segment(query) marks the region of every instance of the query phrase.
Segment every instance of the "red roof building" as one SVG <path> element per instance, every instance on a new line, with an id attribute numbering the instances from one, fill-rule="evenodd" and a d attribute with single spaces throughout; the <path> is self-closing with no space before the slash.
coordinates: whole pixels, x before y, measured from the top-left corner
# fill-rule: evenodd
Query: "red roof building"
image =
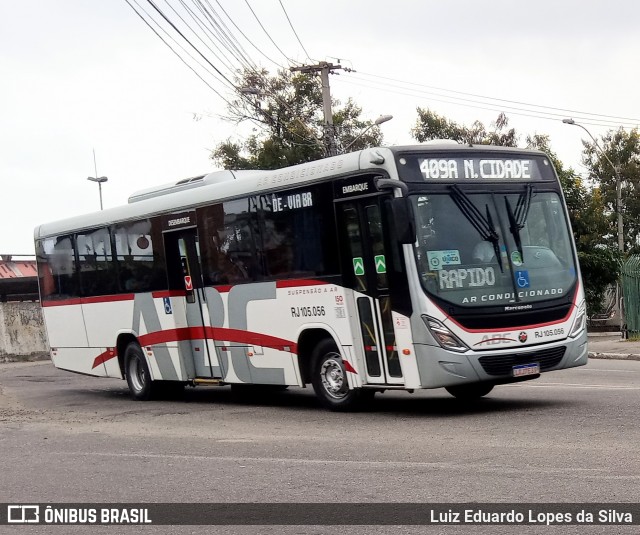
<path id="1" fill-rule="evenodd" d="M 0 255 L 0 301 L 4 302 L 9 301 L 38 300 L 38 288 L 37 267 L 35 258 L 24 258 L 28 255 Z M 20 256 L 21 258 L 14 259 L 13 256 Z"/>

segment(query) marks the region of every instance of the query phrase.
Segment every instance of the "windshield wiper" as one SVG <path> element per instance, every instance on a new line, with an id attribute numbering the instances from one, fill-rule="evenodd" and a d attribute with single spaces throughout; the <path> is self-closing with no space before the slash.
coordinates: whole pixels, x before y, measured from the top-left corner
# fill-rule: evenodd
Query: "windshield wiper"
<path id="1" fill-rule="evenodd" d="M 501 271 L 504 272 L 502 260 L 500 253 L 499 242 L 499 236 L 495 230 L 488 204 L 485 205 L 486 211 L 486 219 L 482 213 L 462 190 L 456 185 L 450 186 L 452 200 L 459 209 L 480 235 L 484 241 L 488 241 L 492 243 L 495 255 Z"/>
<path id="2" fill-rule="evenodd" d="M 510 226 L 509 230 L 512 234 L 522 262 L 524 262 L 524 257 L 520 234 L 520 230 L 524 227 L 529 211 L 532 194 L 533 186 L 529 184 L 526 187 L 525 193 L 519 195 L 516 205 L 515 214 L 512 209 L 507 197 L 508 196 L 504 196 L 505 204 Z"/>

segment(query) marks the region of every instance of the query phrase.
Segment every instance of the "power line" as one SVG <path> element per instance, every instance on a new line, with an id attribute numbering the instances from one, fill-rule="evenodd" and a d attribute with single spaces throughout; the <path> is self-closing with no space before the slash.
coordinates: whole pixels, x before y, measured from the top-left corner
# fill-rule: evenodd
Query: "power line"
<path id="1" fill-rule="evenodd" d="M 373 78 L 377 78 L 407 85 L 415 86 L 450 93 L 490 100 L 531 107 L 565 112 L 571 114 L 591 115 L 595 117 L 602 117 L 608 120 L 610 119 L 619 120 L 636 124 L 640 123 L 640 119 L 581 111 L 563 108 L 536 104 L 520 101 L 511 100 L 493 97 L 455 90 L 422 84 L 368 73 L 358 72 L 359 74 Z"/>
<path id="2" fill-rule="evenodd" d="M 260 20 L 251 6 L 248 0 L 244 0 L 246 4 L 249 8 L 254 17 L 264 32 L 273 44 L 282 55 L 291 63 L 298 63 L 293 60 L 286 55 L 280 48 L 273 39 Z"/>
<path id="3" fill-rule="evenodd" d="M 354 77 L 367 83 L 361 83 L 348 79 L 340 79 L 345 83 L 385 92 L 427 99 L 433 101 L 491 111 L 495 111 L 499 112 L 509 110 L 510 114 L 541 119 L 552 120 L 556 120 L 566 117 L 566 114 L 561 114 L 541 110 L 539 111 L 510 106 L 502 105 L 498 103 L 488 102 L 482 102 L 470 99 L 446 95 L 440 95 L 417 89 L 407 88 L 399 88 L 403 91 L 398 90 L 398 86 L 381 82 L 373 82 L 388 86 L 395 89 L 389 89 L 385 87 L 378 87 L 371 85 L 371 80 L 365 80 Z M 604 127 L 616 127 L 621 126 L 619 123 L 596 118 L 580 117 L 579 120 L 585 124 Z M 434 98 L 434 95 L 441 98 Z M 590 121 L 600 121 L 598 122 L 588 122 Z M 627 128 L 632 127 L 628 125 Z"/>
<path id="4" fill-rule="evenodd" d="M 242 46 L 229 30 L 225 23 L 207 0 L 208 9 L 200 0 L 194 0 L 200 11 L 210 23 L 214 36 L 231 54 L 234 57 L 247 68 L 255 68 L 255 63 Z"/>
<path id="5" fill-rule="evenodd" d="M 224 101 L 231 109 L 235 109 L 238 114 L 242 115 L 242 111 L 232 102 L 231 102 L 209 83 L 171 46 L 142 15 L 130 2 L 129 0 L 125 0 L 132 9 L 141 19 L 167 47 L 200 79 L 203 83 Z M 187 55 L 210 75 L 215 78 L 214 74 L 207 70 L 206 66 L 200 63 L 179 43 L 162 28 L 161 28 L 174 43 Z M 154 23 L 160 27 L 147 11 L 138 4 L 137 0 L 133 0 L 141 11 L 145 13 Z M 265 127 L 252 117 L 246 116 L 244 117 L 249 120 L 262 129 Z"/>
<path id="6" fill-rule="evenodd" d="M 125 0 L 132 9 L 141 19 L 154 33 L 185 65 L 219 97 L 231 107 L 231 104 L 221 93 L 212 86 L 174 49 L 142 15 L 131 3 L 129 0 Z M 133 0 L 140 10 L 141 10 L 151 18 L 149 14 L 140 6 L 136 0 Z M 181 47 L 186 54 L 197 62 L 188 52 Z M 178 42 L 175 43 L 180 46 Z M 199 65 L 204 68 L 200 63 Z"/>
<path id="7" fill-rule="evenodd" d="M 223 7 L 218 0 L 216 2 L 222 10 L 229 20 L 245 39 L 252 46 L 264 57 L 269 61 L 278 67 L 284 70 L 284 67 L 268 56 L 250 40 L 242 30 L 238 26 Z"/>
<path id="8" fill-rule="evenodd" d="M 171 8 L 176 14 L 191 31 L 216 58 L 219 61 L 224 64 L 226 68 L 232 71 L 233 68 L 228 59 L 213 40 L 209 37 L 207 28 L 205 28 L 201 20 L 190 9 L 183 0 L 179 1 L 194 21 L 209 39 L 212 44 L 224 58 L 224 59 L 217 55 L 210 46 L 205 43 L 203 39 L 199 36 L 174 8 L 167 2 Z"/>
<path id="9" fill-rule="evenodd" d="M 198 49 L 176 26 L 156 5 L 152 0 L 146 0 L 160 15 L 184 40 L 217 72 L 230 87 L 235 89 L 235 85 Z"/>
<path id="10" fill-rule="evenodd" d="M 257 69 L 240 44 L 207 0 L 208 8 L 199 0 L 193 0 L 200 12 L 210 22 L 206 22 L 186 4 L 184 0 L 179 0 L 183 7 L 201 30 L 206 31 L 205 27 L 212 26 L 214 36 L 244 67 L 247 71 L 252 73 L 265 82 L 264 94 L 269 95 L 280 105 L 291 113 L 294 120 L 300 123 L 307 135 L 302 135 L 287 125 L 284 126 L 292 135 L 311 145 L 319 145 L 319 141 L 288 103 L 269 87 L 268 81 L 264 74 Z M 275 126 L 274 120 L 269 114 L 264 112 L 250 96 L 244 93 L 210 61 L 200 49 L 178 27 L 152 0 L 146 0 L 159 15 L 196 53 L 223 78 L 219 81 L 226 84 L 239 93 L 240 101 L 244 100 L 247 106 L 256 111 L 262 122 Z M 248 115 L 241 108 L 238 100 L 231 102 L 225 98 L 206 81 L 177 51 L 171 44 L 167 42 L 135 8 L 126 0 L 136 13 L 172 51 L 186 65 L 233 110 L 237 113 L 239 120 L 248 119 L 259 125 L 258 120 Z M 172 11 L 187 29 L 195 35 L 202 45 L 230 70 L 230 65 L 221 60 L 185 19 L 170 5 Z M 206 71 L 208 69 L 196 59 L 175 39 L 146 11 L 137 4 L 137 0 L 133 0 L 144 12 L 188 57 Z M 216 78 L 212 72 L 207 73 Z M 225 11 L 229 20 L 233 21 Z M 168 5 L 170 0 L 164 0 Z"/>
<path id="11" fill-rule="evenodd" d="M 303 50 L 306 55 L 306 58 L 311 60 L 314 61 L 309 55 L 306 49 L 301 41 L 299 36 L 294 27 L 286 10 L 282 1 L 283 0 L 279 0 L 279 2 L 285 15 L 290 26 L 295 36 Z"/>

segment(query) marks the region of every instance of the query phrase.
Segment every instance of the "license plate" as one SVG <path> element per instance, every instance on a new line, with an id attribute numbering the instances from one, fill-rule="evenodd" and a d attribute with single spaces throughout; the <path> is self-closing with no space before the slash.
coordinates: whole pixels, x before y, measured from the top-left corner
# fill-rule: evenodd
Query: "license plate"
<path id="1" fill-rule="evenodd" d="M 513 367 L 513 377 L 520 377 L 530 375 L 535 375 L 540 373 L 540 367 L 539 363 L 531 363 L 533 364 L 518 365 Z"/>

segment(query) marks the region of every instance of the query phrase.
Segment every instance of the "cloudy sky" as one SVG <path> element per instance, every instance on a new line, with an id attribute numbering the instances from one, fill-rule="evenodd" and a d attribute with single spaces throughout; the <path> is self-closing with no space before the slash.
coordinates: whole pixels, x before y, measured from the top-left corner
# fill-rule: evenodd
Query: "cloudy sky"
<path id="1" fill-rule="evenodd" d="M 581 173 L 580 152 L 584 131 L 561 123 L 563 117 L 575 117 L 597 137 L 618 126 L 632 127 L 640 123 L 639 74 L 638 68 L 640 4 L 637 0 L 539 0 L 535 3 L 512 0 L 397 0 L 391 3 L 377 0 L 203 0 L 221 15 L 254 63 L 272 70 L 291 62 L 333 61 L 358 71 L 331 76 L 333 97 L 344 100 L 351 95 L 362 107 L 365 119 L 391 113 L 395 118 L 382 126 L 387 145 L 411 143 L 410 129 L 416 119 L 416 106 L 428 108 L 459 123 L 470 124 L 477 119 L 489 124 L 503 110 L 520 134 L 547 133 L 560 158 Z M 98 176 L 109 177 L 102 190 L 105 208 L 123 204 L 132 191 L 214 170 L 209 151 L 225 138 L 242 139 L 249 127 L 238 129 L 221 119 L 225 111 L 225 101 L 184 65 L 123 0 L 0 0 L 0 253 L 33 253 L 33 228 L 41 223 L 99 209 L 98 187 L 85 178 L 94 175 L 94 149 Z M 231 98 L 231 89 L 196 66 L 206 82 L 225 98 Z M 180 0 L 154 0 L 157 7 L 175 19 Z M 227 76 L 241 64 L 225 53 L 226 65 L 212 61 Z M 135 0 L 150 14 L 159 17 L 148 0 Z M 301 40 L 296 39 L 282 6 Z M 231 21 L 252 41 L 245 41 Z"/>

